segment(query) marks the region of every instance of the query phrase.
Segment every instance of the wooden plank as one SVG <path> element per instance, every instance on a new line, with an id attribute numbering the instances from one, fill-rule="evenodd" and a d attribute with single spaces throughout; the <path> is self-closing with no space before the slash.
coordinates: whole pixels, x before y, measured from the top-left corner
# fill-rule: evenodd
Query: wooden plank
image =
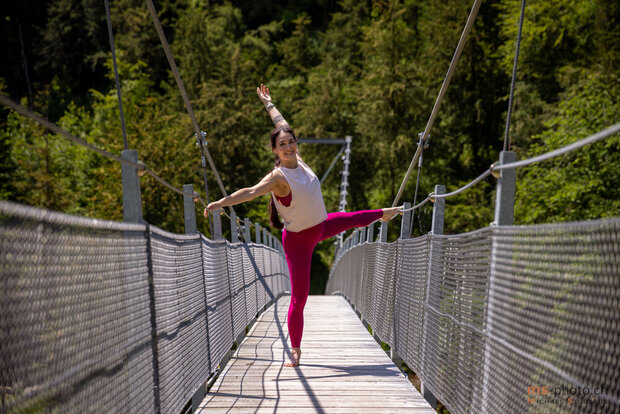
<path id="1" fill-rule="evenodd" d="M 293 408 L 287 407 L 278 407 L 275 412 L 274 408 L 264 407 L 260 407 L 249 410 L 250 413 L 263 414 L 273 414 L 276 412 L 279 414 L 316 414 L 321 412 L 333 414 L 349 414 L 353 412 L 361 414 L 377 414 L 382 411 L 374 407 L 370 408 L 358 408 L 353 411 L 349 408 L 340 408 L 334 407 L 332 408 L 319 410 L 314 407 L 297 407 Z M 392 414 L 407 414 L 428 413 L 428 408 L 390 408 L 389 410 L 383 411 Z M 201 409 L 196 412 L 207 414 L 229 414 L 237 412 L 244 412 L 248 410 L 241 410 L 237 411 L 233 408 L 212 408 L 210 407 L 204 410 Z"/>
<path id="2" fill-rule="evenodd" d="M 341 296 L 310 296 L 305 309 L 301 364 L 294 368 L 281 365 L 290 358 L 290 344 L 286 322 L 290 297 L 283 296 L 263 313 L 253 326 L 201 404 L 199 412 L 270 412 L 303 414 L 307 412 L 342 413 L 374 413 L 383 412 L 434 413 L 432 409 L 369 334 L 346 301 Z"/>

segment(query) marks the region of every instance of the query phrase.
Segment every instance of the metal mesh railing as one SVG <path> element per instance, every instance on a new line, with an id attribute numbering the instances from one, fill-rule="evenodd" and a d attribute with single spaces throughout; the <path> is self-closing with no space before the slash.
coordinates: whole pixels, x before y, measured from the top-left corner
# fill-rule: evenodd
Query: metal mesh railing
<path id="1" fill-rule="evenodd" d="M 422 350 L 423 364 L 423 375 L 429 379 L 425 383 L 429 388 L 442 390 L 436 396 L 447 404 L 465 408 L 464 412 L 472 412 L 470 404 L 477 399 L 476 390 L 482 374 L 482 356 L 484 351 L 483 334 L 483 326 L 485 299 L 489 274 L 489 259 L 491 255 L 491 231 L 487 228 L 475 232 L 452 236 L 431 236 L 430 251 L 430 268 L 425 307 L 425 324 Z"/>
<path id="2" fill-rule="evenodd" d="M 414 239 L 406 239 L 391 243 L 364 243 L 339 253 L 328 282 L 326 293 L 341 292 L 355 305 L 382 341 L 387 342 L 420 377 L 428 389 L 454 413 L 507 412 L 580 412 L 601 413 L 620 412 L 620 218 L 576 223 L 528 226 L 496 226 L 465 234 L 447 236 L 430 234 Z"/>
<path id="3" fill-rule="evenodd" d="M 483 392 L 484 411 L 525 411 L 528 407 L 527 398 L 511 399 L 509 395 L 528 394 L 523 385 L 542 388 L 546 386 L 551 397 L 573 402 L 562 407 L 552 406 L 557 413 L 573 407 L 574 411 L 608 413 L 620 411 L 620 219 L 543 226 L 501 227 L 494 231 L 492 274 L 488 297 L 486 359 Z M 536 394 L 530 390 L 530 399 Z"/>
<path id="4" fill-rule="evenodd" d="M 262 245 L 212 241 L 200 235 L 181 235 L 169 233 L 148 225 L 120 223 L 80 218 L 0 201 L 0 372 L 1 412 L 154 412 L 177 413 L 215 370 L 238 336 L 264 305 L 289 288 L 286 262 L 278 250 Z M 262 294 L 258 296 L 256 286 L 262 286 Z"/>

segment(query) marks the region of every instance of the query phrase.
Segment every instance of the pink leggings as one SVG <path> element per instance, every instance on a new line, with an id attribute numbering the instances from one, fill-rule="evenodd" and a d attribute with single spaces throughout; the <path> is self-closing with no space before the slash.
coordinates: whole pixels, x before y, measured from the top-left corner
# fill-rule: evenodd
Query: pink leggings
<path id="1" fill-rule="evenodd" d="M 291 287 L 291 297 L 287 321 L 292 348 L 300 348 L 303 331 L 303 311 L 309 294 L 311 258 L 314 248 L 318 242 L 334 236 L 353 227 L 363 227 L 382 217 L 382 210 L 365 210 L 354 212 L 343 212 L 329 213 L 326 220 L 317 225 L 299 232 L 290 232 L 283 229 L 282 240 L 290 275 Z"/>

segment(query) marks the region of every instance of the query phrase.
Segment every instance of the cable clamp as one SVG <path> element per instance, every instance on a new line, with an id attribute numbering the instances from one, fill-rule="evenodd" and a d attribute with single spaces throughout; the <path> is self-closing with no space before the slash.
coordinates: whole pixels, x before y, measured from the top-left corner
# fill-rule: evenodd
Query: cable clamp
<path id="1" fill-rule="evenodd" d="M 501 178 L 500 177 L 500 171 L 497 171 L 493 169 L 498 165 L 498 162 L 496 162 L 492 164 L 491 165 L 489 168 L 490 171 L 493 176 L 497 179 Z"/>
<path id="2" fill-rule="evenodd" d="M 435 198 L 435 194 L 434 192 L 430 192 L 428 196 L 429 200 L 433 203 L 435 203 L 436 199 Z"/>
<path id="3" fill-rule="evenodd" d="M 206 161 L 205 156 L 202 156 L 201 160 L 202 164 L 202 167 L 205 168 L 206 166 Z"/>
<path id="4" fill-rule="evenodd" d="M 144 176 L 147 172 L 147 168 L 148 168 L 145 163 L 141 160 L 139 160 L 137 161 L 138 167 L 138 172 L 137 170 L 138 176 L 139 177 L 140 177 Z"/>
<path id="5" fill-rule="evenodd" d="M 202 138 L 203 143 L 206 145 L 207 145 L 206 136 L 206 132 L 202 131 L 201 131 L 201 139 L 198 136 L 196 133 L 194 134 L 196 137 L 196 146 L 200 146 L 200 144 Z"/>
<path id="6" fill-rule="evenodd" d="M 429 143 L 431 135 L 430 132 L 425 141 L 424 140 L 424 144 L 423 148 L 426 149 L 429 147 L 430 143 Z M 422 141 L 422 139 L 424 132 L 420 132 L 419 134 L 418 132 L 419 142 L 417 143 L 418 147 Z"/>

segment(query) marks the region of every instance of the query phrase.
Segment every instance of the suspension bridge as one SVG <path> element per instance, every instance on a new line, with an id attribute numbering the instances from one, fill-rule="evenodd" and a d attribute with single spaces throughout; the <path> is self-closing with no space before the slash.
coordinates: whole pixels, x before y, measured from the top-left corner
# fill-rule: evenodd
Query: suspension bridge
<path id="1" fill-rule="evenodd" d="M 2 95 L 0 102 L 54 132 L 122 164 L 124 222 L 86 219 L 0 200 L 0 384 L 2 412 L 343 412 L 433 412 L 438 400 L 453 413 L 538 412 L 620 412 L 620 218 L 529 226 L 513 225 L 516 169 L 553 158 L 620 134 L 618 123 L 583 140 L 540 156 L 518 161 L 509 148 L 508 134 L 514 85 L 513 75 L 504 148 L 497 163 L 465 186 L 448 193 L 442 184 L 420 202 L 404 203 L 398 241 L 387 243 L 388 222 L 354 230 L 338 247 L 324 296 L 308 298 L 302 364 L 294 369 L 281 367 L 289 355 L 286 321 L 290 284 L 282 245 L 265 229 L 229 211 L 231 241 L 223 238 L 220 211 L 210 217 L 212 239 L 197 232 L 194 201 L 205 202 L 190 184 L 177 189 L 138 159 L 138 153 L 125 147 L 120 157 L 91 145 Z M 491 174 L 498 179 L 494 222 L 487 227 L 465 234 L 444 235 L 445 200 L 474 186 Z M 185 234 L 173 234 L 143 222 L 139 176 L 141 169 L 184 198 Z M 192 109 L 151 0 L 145 0 L 189 114 L 201 152 L 207 202 L 206 165 L 210 164 L 222 193 L 226 193 Z M 440 105 L 480 4 L 475 1 L 419 145 L 393 204 L 398 203 L 417 161 L 420 173 L 422 154 Z M 432 232 L 411 239 L 411 222 L 416 209 L 433 202 Z M 421 380 L 419 393 L 402 371 L 405 363 Z M 117 87 L 123 134 L 124 124 L 120 91 Z M 113 34 L 109 23 L 111 48 L 114 57 Z M 339 208 L 347 206 L 345 192 Z M 517 65 L 518 41 L 513 74 Z"/>

